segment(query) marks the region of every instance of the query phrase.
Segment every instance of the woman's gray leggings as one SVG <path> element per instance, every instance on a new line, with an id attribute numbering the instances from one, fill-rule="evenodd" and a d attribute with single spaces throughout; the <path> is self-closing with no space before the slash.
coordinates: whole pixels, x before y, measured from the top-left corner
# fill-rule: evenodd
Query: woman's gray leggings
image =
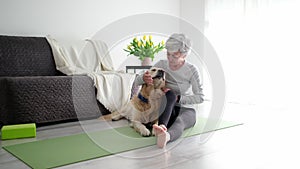
<path id="1" fill-rule="evenodd" d="M 191 127 L 195 125 L 196 119 L 196 113 L 194 109 L 192 108 L 187 108 L 183 107 L 175 106 L 177 96 L 175 94 L 172 90 L 170 90 L 165 94 L 166 98 L 167 99 L 162 102 L 166 102 L 164 110 L 162 114 L 160 115 L 158 125 L 163 124 L 168 128 L 168 132 L 170 135 L 170 141 L 173 141 L 179 138 L 182 134 L 184 130 Z"/>

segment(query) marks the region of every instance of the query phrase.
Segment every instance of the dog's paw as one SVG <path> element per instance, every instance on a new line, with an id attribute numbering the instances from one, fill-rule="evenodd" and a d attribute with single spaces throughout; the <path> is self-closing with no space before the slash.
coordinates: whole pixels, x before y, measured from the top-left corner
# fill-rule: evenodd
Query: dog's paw
<path id="1" fill-rule="evenodd" d="M 150 136 L 151 134 L 150 130 L 145 127 L 145 128 L 140 129 L 140 131 L 139 131 L 142 136 Z"/>
<path id="2" fill-rule="evenodd" d="M 134 124 L 131 122 L 129 122 L 129 126 L 133 128 L 134 128 Z"/>
<path id="3" fill-rule="evenodd" d="M 146 128 L 147 127 L 140 122 L 136 121 L 132 121 L 133 128 L 137 131 L 135 132 L 138 132 L 140 135 L 145 136 L 150 136 L 151 134 L 150 130 Z"/>
<path id="4" fill-rule="evenodd" d="M 119 113 L 117 112 L 113 112 L 111 115 L 111 117 L 112 121 L 116 121 L 121 119 L 123 116 Z"/>
<path id="5" fill-rule="evenodd" d="M 156 131 L 153 127 L 152 130 L 151 134 L 152 136 L 156 136 Z"/>

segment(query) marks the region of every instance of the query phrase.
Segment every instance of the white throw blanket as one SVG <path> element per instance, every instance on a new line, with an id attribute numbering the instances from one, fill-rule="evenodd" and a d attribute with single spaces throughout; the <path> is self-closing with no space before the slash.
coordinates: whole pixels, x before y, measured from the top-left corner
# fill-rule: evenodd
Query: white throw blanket
<path id="1" fill-rule="evenodd" d="M 108 110 L 112 112 L 118 110 L 129 102 L 131 93 L 131 88 L 135 78 L 135 74 L 130 74 L 119 72 L 114 71 L 111 57 L 109 54 L 107 45 L 103 42 L 99 40 L 89 40 L 73 42 L 69 42 L 62 44 L 58 43 L 56 40 L 49 36 L 46 37 L 52 49 L 53 54 L 57 69 L 63 73 L 69 75 L 87 75 L 93 79 L 95 87 L 97 88 L 97 98 Z"/>

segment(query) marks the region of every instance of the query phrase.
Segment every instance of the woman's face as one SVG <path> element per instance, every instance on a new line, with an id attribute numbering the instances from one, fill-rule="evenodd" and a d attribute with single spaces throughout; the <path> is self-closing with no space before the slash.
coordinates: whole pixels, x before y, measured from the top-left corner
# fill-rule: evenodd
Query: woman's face
<path id="1" fill-rule="evenodd" d="M 183 55 L 180 51 L 175 52 L 171 52 L 167 51 L 167 57 L 170 65 L 175 66 L 181 64 L 183 61 L 184 63 L 185 57 L 187 55 Z"/>

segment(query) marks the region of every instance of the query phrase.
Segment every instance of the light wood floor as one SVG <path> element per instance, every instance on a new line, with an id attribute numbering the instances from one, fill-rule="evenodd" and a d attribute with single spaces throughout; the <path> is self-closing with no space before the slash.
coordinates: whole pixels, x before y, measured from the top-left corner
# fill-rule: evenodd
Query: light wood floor
<path id="1" fill-rule="evenodd" d="M 178 168 L 225 169 L 247 169 L 284 168 L 288 169 L 295 168 L 300 168 L 299 159 L 300 145 L 300 140 L 295 129 L 299 129 L 298 119 L 291 118 L 290 114 L 293 113 L 293 109 L 285 108 L 275 108 L 230 103 L 226 104 L 223 118 L 227 120 L 233 120 L 245 123 L 242 125 L 214 132 L 208 141 L 202 142 L 203 135 L 188 138 L 171 143 L 164 149 L 160 149 L 155 146 L 148 147 L 102 158 L 86 161 L 61 167 L 59 168 L 72 169 L 82 168 L 87 169 L 110 168 L 139 169 Z M 123 126 L 128 124 L 125 120 L 114 122 L 108 122 L 101 119 L 99 119 L 61 124 L 37 128 L 37 138 L 0 141 L 2 146 L 25 142 L 81 133 L 85 130 L 94 130 L 105 129 L 112 126 Z M 29 167 L 1 148 L 0 151 L 0 169 L 25 169 Z"/>

